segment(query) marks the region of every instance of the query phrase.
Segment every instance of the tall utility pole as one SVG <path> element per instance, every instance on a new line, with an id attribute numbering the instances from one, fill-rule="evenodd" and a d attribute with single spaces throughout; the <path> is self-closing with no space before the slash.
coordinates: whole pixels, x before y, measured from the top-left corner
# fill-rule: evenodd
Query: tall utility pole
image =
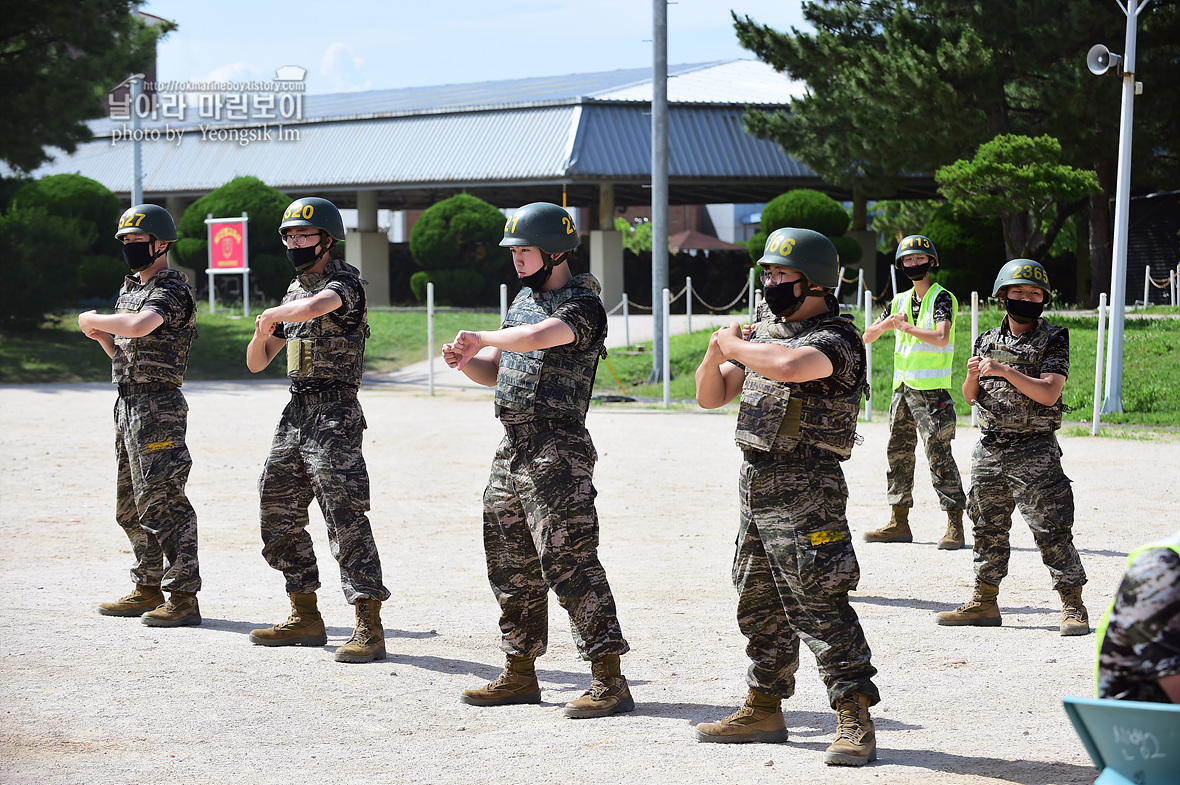
<path id="1" fill-rule="evenodd" d="M 1138 15 L 1151 0 L 1126 0 L 1126 6 L 1119 5 L 1127 15 L 1121 105 L 1122 112 L 1120 128 L 1116 189 L 1111 286 L 1111 316 L 1106 368 L 1105 391 L 1102 413 L 1119 413 L 1123 411 L 1121 402 L 1123 367 L 1124 315 L 1126 295 L 1126 277 L 1129 211 L 1133 108 L 1135 88 L 1136 31 Z"/>
<path id="2" fill-rule="evenodd" d="M 669 286 L 668 239 L 668 115 L 667 92 L 667 0 L 653 0 L 653 85 L 652 110 L 652 273 L 653 357 L 653 370 L 649 381 L 656 384 L 663 381 L 664 312 L 662 291 Z"/>

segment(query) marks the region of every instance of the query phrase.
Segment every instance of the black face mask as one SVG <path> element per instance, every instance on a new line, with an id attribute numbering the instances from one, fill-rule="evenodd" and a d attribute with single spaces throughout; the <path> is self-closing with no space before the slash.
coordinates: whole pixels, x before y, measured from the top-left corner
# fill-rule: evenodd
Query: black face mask
<path id="1" fill-rule="evenodd" d="M 310 246 L 291 248 L 286 248 L 286 254 L 288 259 L 292 264 L 297 272 L 301 273 L 313 266 L 322 252 L 319 249 L 319 242 L 317 244 Z"/>
<path id="2" fill-rule="evenodd" d="M 1005 307 L 1009 317 L 1019 324 L 1029 324 L 1035 322 L 1041 315 L 1045 306 L 1045 302 L 1037 302 L 1022 300 L 1017 300 L 1005 298 Z"/>
<path id="3" fill-rule="evenodd" d="M 804 300 L 806 295 L 794 293 L 796 286 L 800 281 L 768 285 L 763 288 L 763 296 L 767 305 L 776 316 L 783 318 L 789 317 L 798 309 Z"/>
<path id="4" fill-rule="evenodd" d="M 165 251 L 153 254 L 151 250 L 152 241 L 146 241 L 130 242 L 123 244 L 122 253 L 124 261 L 133 273 L 138 273 L 150 267 Z"/>
<path id="5" fill-rule="evenodd" d="M 517 276 L 521 284 L 536 291 L 540 290 L 552 274 L 553 268 L 547 265 L 543 265 L 541 269 L 532 274 L 525 276 Z"/>
<path id="6" fill-rule="evenodd" d="M 926 277 L 931 268 L 931 264 L 928 262 L 921 265 L 909 267 L 903 266 L 902 269 L 907 278 L 912 281 L 918 281 Z"/>

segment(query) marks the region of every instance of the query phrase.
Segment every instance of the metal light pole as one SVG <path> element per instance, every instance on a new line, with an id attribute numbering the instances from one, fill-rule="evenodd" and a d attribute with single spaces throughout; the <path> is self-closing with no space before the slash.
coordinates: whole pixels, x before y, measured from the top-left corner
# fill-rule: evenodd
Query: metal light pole
<path id="1" fill-rule="evenodd" d="M 668 117 L 667 94 L 667 0 L 653 0 L 653 82 L 652 115 L 652 295 L 653 321 L 653 368 L 649 383 L 657 383 L 663 380 L 664 366 L 664 306 L 662 293 L 668 286 Z"/>
<path id="2" fill-rule="evenodd" d="M 143 203 L 142 176 L 142 136 L 139 132 L 141 122 L 139 110 L 140 99 L 142 92 L 144 74 L 136 74 L 131 77 L 130 84 L 132 135 L 133 169 L 131 191 L 131 205 L 135 206 Z"/>
<path id="3" fill-rule="evenodd" d="M 1133 100 L 1136 88 L 1135 71 L 1137 17 L 1151 0 L 1126 0 L 1126 5 L 1119 4 L 1127 17 L 1124 54 L 1121 59 L 1123 80 L 1121 99 L 1121 114 L 1116 187 L 1114 232 L 1112 248 L 1111 309 L 1105 380 L 1105 395 L 1101 413 L 1121 413 L 1125 300 L 1126 296 L 1126 280 L 1133 111 Z M 1094 74 L 1102 74 L 1120 59 L 1101 45 L 1095 45 L 1087 55 L 1087 65 Z"/>

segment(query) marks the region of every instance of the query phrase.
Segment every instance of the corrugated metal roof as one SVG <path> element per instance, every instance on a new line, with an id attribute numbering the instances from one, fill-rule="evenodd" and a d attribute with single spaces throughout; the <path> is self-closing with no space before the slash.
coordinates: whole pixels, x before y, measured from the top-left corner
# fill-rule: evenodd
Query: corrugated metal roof
<path id="1" fill-rule="evenodd" d="M 770 65 L 756 60 L 733 60 L 708 65 L 704 67 L 684 70 L 675 74 L 669 69 L 667 93 L 669 103 L 726 103 L 746 105 L 786 105 L 792 98 L 805 94 L 806 86 L 803 82 L 791 80 L 775 71 Z M 600 100 L 652 102 L 653 93 L 652 80 L 648 78 L 639 83 L 618 89 L 598 93 L 594 96 Z"/>
<path id="2" fill-rule="evenodd" d="M 252 175 L 277 188 L 295 192 L 412 189 L 603 182 L 636 183 L 650 180 L 650 105 L 638 97 L 651 88 L 650 68 L 592 74 L 326 96 L 305 96 L 303 121 L 282 126 L 247 123 L 202 125 L 144 124 L 161 139 L 143 143 L 144 193 L 153 196 L 204 194 L 240 175 Z M 751 60 L 670 67 L 670 89 L 684 102 L 671 104 L 669 116 L 670 179 L 691 184 L 782 181 L 799 178 L 815 181 L 815 175 L 772 144 L 745 134 L 741 124 L 745 104 L 774 105 L 773 97 L 787 98 L 786 80 Z M 126 195 L 131 189 L 131 142 L 111 137 L 119 128 L 106 119 L 94 125 L 101 136 L 36 171 L 37 176 L 76 171 Z M 475 102 L 483 104 L 479 110 L 453 110 Z M 292 134 L 297 141 L 282 141 L 282 133 Z"/>

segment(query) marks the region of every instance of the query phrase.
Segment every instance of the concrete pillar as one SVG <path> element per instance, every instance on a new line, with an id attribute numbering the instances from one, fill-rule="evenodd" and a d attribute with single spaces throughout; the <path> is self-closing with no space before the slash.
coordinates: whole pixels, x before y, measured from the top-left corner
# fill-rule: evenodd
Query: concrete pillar
<path id="1" fill-rule="evenodd" d="M 390 306 L 389 247 L 388 237 L 384 232 L 368 231 L 347 232 L 345 247 L 345 261 L 360 270 L 360 276 L 367 281 L 366 296 L 368 306 Z"/>
<path id="2" fill-rule="evenodd" d="M 865 283 L 874 296 L 880 294 L 881 287 L 884 283 L 878 284 L 876 273 L 876 232 L 866 231 L 848 230 L 844 235 L 853 238 L 860 244 L 862 251 L 861 259 L 853 268 L 851 272 L 846 270 L 845 277 L 855 277 L 856 270 L 864 269 Z M 844 292 L 855 292 L 855 285 L 846 285 L 842 290 L 842 298 Z M 854 296 L 848 300 L 856 300 Z"/>
<path id="3" fill-rule="evenodd" d="M 592 230 L 590 234 L 590 271 L 599 281 L 602 287 L 602 298 L 605 308 L 609 311 L 620 303 L 623 294 L 624 278 L 622 233 L 614 231 Z"/>
<path id="4" fill-rule="evenodd" d="M 615 196 L 614 185 L 611 183 L 601 183 L 599 189 L 598 225 L 590 228 L 600 229 L 606 231 L 614 231 L 615 204 Z"/>
<path id="5" fill-rule="evenodd" d="M 368 190 L 366 191 L 358 191 L 356 195 L 358 219 L 358 231 L 364 233 L 378 231 L 378 200 L 376 191 Z"/>

